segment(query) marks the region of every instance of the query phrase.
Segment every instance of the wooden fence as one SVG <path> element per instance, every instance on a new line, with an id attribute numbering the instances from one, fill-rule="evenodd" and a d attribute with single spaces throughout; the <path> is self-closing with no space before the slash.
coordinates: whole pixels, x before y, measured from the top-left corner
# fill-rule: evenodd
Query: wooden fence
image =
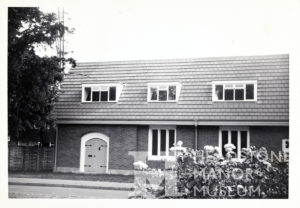
<path id="1" fill-rule="evenodd" d="M 9 146 L 8 165 L 8 169 L 12 171 L 48 171 L 53 170 L 54 164 L 54 148 L 49 147 L 25 146 Z"/>

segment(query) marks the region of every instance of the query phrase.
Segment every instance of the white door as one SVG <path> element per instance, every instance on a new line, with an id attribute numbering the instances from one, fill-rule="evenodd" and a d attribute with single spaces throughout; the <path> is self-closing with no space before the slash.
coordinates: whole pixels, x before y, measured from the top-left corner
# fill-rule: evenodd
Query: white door
<path id="1" fill-rule="evenodd" d="M 87 172 L 105 173 L 106 172 L 107 158 L 107 144 L 104 140 L 97 138 L 92 138 L 85 143 L 85 156 L 84 171 Z"/>

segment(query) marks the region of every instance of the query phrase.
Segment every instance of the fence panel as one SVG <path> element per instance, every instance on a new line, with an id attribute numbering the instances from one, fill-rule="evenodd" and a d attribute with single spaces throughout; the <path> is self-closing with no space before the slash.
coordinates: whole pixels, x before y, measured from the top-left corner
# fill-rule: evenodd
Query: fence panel
<path id="1" fill-rule="evenodd" d="M 18 146 L 9 146 L 9 152 L 8 162 L 9 170 L 22 170 L 23 168 L 23 148 Z"/>
<path id="2" fill-rule="evenodd" d="M 54 148 L 39 148 L 39 169 L 42 170 L 53 170 L 54 164 Z"/>
<path id="3" fill-rule="evenodd" d="M 53 170 L 54 164 L 54 148 L 46 147 L 39 147 L 17 146 L 9 146 L 9 153 L 8 162 L 9 170 L 35 171 L 49 171 Z"/>

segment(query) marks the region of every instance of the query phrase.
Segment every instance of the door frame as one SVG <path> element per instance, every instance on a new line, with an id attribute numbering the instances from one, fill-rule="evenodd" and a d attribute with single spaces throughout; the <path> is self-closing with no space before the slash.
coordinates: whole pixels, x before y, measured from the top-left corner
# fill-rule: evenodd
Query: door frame
<path id="1" fill-rule="evenodd" d="M 104 172 L 108 173 L 109 157 L 109 137 L 101 133 L 93 132 L 92 133 L 88 133 L 81 137 L 81 141 L 80 158 L 80 172 L 84 172 L 85 154 L 85 145 L 88 140 L 96 138 L 99 139 L 101 139 L 106 142 L 107 146 L 106 164 L 106 171 Z"/>

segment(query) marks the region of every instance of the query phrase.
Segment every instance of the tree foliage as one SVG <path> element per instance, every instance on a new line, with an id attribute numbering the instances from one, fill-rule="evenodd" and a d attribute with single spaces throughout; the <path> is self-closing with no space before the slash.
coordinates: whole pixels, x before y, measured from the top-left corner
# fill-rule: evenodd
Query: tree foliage
<path id="1" fill-rule="evenodd" d="M 9 8 L 8 13 L 8 114 L 9 136 L 13 139 L 18 139 L 20 132 L 32 129 L 44 130 L 50 128 L 53 124 L 53 119 L 51 116 L 51 112 L 57 93 L 59 85 L 64 76 L 64 67 L 67 62 L 72 64 L 74 68 L 76 65 L 75 60 L 71 58 L 63 58 L 63 56 L 41 57 L 36 54 L 35 49 L 38 46 L 52 47 L 56 41 L 66 33 L 72 33 L 71 29 L 65 26 L 59 21 L 54 13 L 44 13 L 37 8 L 27 8 L 19 7 L 17 8 Z"/>

